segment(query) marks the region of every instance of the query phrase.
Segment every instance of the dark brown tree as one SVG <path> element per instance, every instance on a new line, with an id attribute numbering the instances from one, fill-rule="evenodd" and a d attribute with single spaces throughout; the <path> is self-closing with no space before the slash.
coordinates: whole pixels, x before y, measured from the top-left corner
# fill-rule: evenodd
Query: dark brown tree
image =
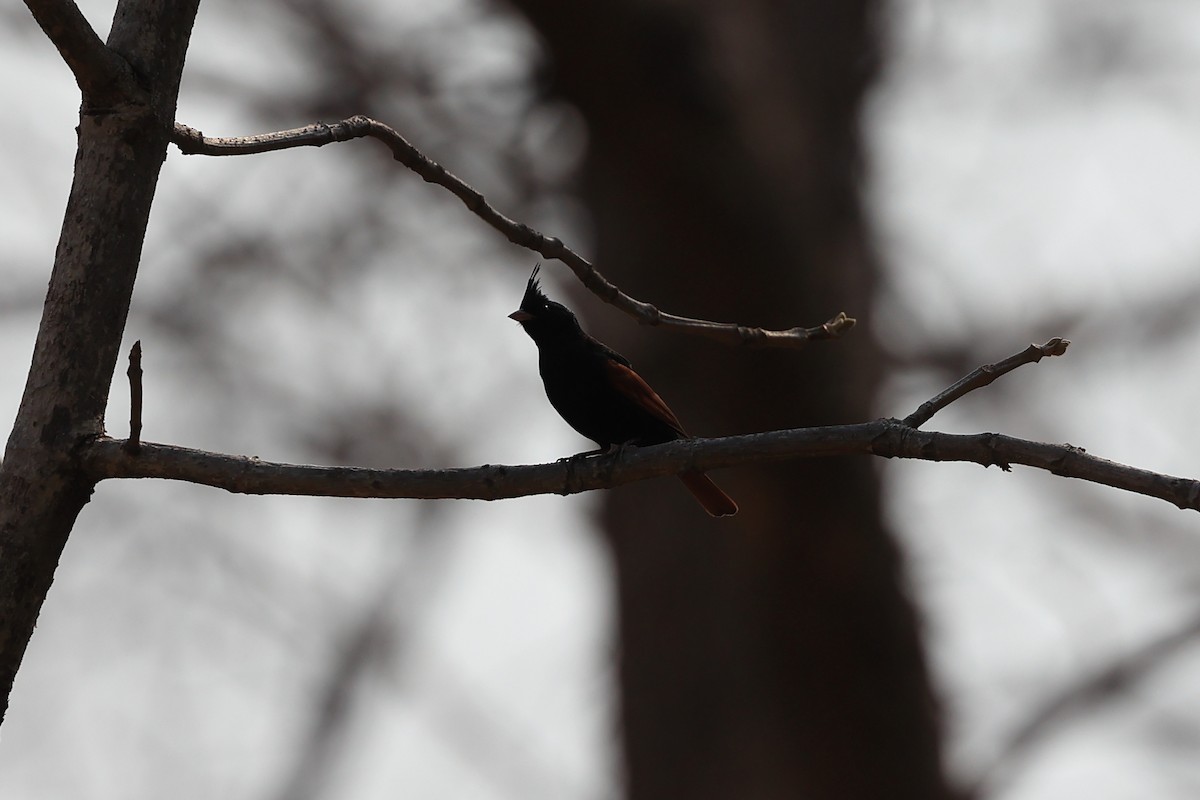
<path id="1" fill-rule="evenodd" d="M 618 570 L 621 681 L 630 798 L 944 797 L 937 716 L 900 558 L 880 518 L 877 480 L 870 464 L 853 458 L 747 468 L 720 478 L 744 509 L 731 523 L 712 522 L 688 510 L 686 495 L 651 483 L 613 494 L 606 522 Z M 637 0 L 623 3 L 521 2 L 548 41 L 555 87 L 581 106 L 594 132 L 584 185 L 598 224 L 598 260 L 635 295 L 677 297 L 699 316 L 779 323 L 868 306 L 876 276 L 858 191 L 861 171 L 860 105 L 879 59 L 872 3 L 768 2 L 690 6 Z M 868 331 L 835 348 L 809 348 L 800 352 L 735 350 L 608 325 L 606 336 L 649 373 L 688 426 L 709 436 L 868 419 L 881 364 Z"/>

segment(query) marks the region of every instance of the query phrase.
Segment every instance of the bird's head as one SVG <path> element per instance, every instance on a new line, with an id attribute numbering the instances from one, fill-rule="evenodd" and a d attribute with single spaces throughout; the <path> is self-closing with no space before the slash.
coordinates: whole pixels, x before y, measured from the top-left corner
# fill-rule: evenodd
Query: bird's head
<path id="1" fill-rule="evenodd" d="M 582 333 L 579 323 L 573 313 L 564 306 L 547 298 L 541 289 L 538 280 L 540 264 L 535 266 L 518 310 L 508 316 L 517 321 L 534 341 L 540 345 L 554 337 L 576 336 Z"/>

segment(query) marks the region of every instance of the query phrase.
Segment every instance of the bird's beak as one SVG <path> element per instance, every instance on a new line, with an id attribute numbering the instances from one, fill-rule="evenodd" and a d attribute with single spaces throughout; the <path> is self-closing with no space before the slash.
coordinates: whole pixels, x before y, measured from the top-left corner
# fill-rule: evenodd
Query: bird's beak
<path id="1" fill-rule="evenodd" d="M 508 317 L 520 323 L 532 319 L 532 314 L 520 309 L 508 315 Z"/>

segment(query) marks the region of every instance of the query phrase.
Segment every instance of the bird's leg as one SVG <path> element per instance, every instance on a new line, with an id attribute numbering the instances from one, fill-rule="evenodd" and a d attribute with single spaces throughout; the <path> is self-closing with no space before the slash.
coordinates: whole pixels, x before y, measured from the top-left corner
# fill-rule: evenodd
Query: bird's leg
<path id="1" fill-rule="evenodd" d="M 606 455 L 610 456 L 614 462 L 619 463 L 626 451 L 630 447 L 637 447 L 634 445 L 635 439 L 631 439 L 617 444 L 612 444 L 604 451 Z"/>
<path id="2" fill-rule="evenodd" d="M 568 476 L 569 482 L 573 477 L 575 468 L 578 463 L 587 458 L 597 456 L 607 460 L 606 470 L 610 478 L 612 472 L 620 462 L 627 448 L 634 446 L 635 438 L 624 442 L 610 444 L 605 447 L 572 455 L 557 459 L 556 463 L 569 463 Z"/>

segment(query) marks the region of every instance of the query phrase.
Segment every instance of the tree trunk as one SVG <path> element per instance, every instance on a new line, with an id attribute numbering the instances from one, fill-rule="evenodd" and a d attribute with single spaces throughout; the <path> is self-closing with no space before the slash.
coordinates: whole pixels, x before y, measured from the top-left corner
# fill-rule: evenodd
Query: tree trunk
<path id="1" fill-rule="evenodd" d="M 90 496 L 94 485 L 75 467 L 74 454 L 77 444 L 104 431 L 103 418 L 127 315 L 156 184 L 171 133 L 184 57 L 199 0 L 168 1 L 126 0 L 117 7 L 108 46 L 131 66 L 141 90 L 114 97 L 106 91 L 103 104 L 85 94 L 78 131 L 79 142 L 74 176 L 27 383 L 0 470 L 0 694 L 0 719 L 4 714 L 16 674 L 75 519 Z M 90 84 L 79 72 L 95 65 L 69 51 L 80 42 L 63 42 L 57 31 L 50 35 L 76 70 L 80 85 Z M 30 2 L 31 9 L 44 25 L 42 4 Z"/>
<path id="2" fill-rule="evenodd" d="M 613 491 L 606 518 L 617 572 L 622 722 L 629 798 L 941 798 L 949 795 L 941 765 L 938 717 L 898 550 L 881 521 L 878 481 L 867 458 L 766 465 L 713 476 L 742 504 L 733 520 L 708 520 L 672 480 Z M 597 220 L 598 267 L 630 293 L 675 313 L 775 327 L 817 324 L 841 310 L 860 318 L 870 313 L 875 270 L 859 196 L 861 101 L 875 70 L 877 49 L 868 2 L 765 2 L 683 5 L 644 0 L 568 3 L 523 0 L 520 4 L 547 40 L 557 89 L 580 106 L 591 127 L 585 193 Z M 845 339 L 796 352 L 730 349 L 630 326 L 610 313 L 599 335 L 630 358 L 694 434 L 713 435 L 871 419 L 880 361 L 868 324 Z"/>

